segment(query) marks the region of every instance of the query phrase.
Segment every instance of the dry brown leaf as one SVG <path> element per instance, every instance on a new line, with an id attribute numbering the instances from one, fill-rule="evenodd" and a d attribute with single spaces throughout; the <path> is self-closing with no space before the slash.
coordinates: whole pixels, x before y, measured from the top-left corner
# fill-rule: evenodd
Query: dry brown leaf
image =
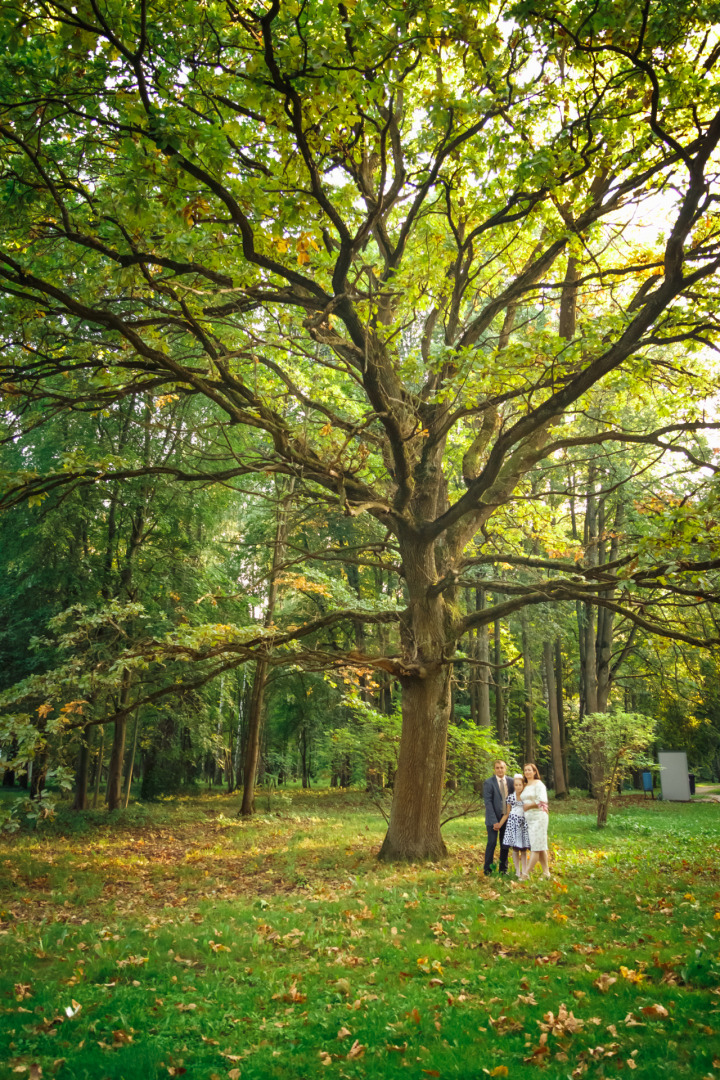
<path id="1" fill-rule="evenodd" d="M 610 987 L 617 982 L 617 978 L 606 973 L 602 973 L 594 982 L 593 985 L 602 993 L 607 993 Z"/>
<path id="2" fill-rule="evenodd" d="M 241 1070 L 238 1068 L 234 1068 L 228 1072 L 228 1076 L 229 1080 L 240 1080 L 241 1074 Z"/>
<path id="3" fill-rule="evenodd" d="M 585 1021 L 575 1017 L 572 1011 L 569 1011 L 564 1003 L 561 1003 L 557 1016 L 551 1011 L 547 1012 L 544 1016 L 544 1022 L 537 1021 L 542 1031 L 551 1033 L 558 1036 L 568 1033 L 573 1034 L 582 1030 L 585 1025 Z"/>
<path id="4" fill-rule="evenodd" d="M 664 1018 L 668 1017 L 668 1010 L 662 1005 L 656 1003 L 648 1006 L 642 1007 L 640 1011 L 646 1016 L 652 1018 Z"/>
<path id="5" fill-rule="evenodd" d="M 337 1034 L 337 1039 L 343 1039 L 351 1035 L 351 1031 L 344 1026 L 340 1028 Z"/>
<path id="6" fill-rule="evenodd" d="M 366 1050 L 366 1046 L 362 1044 L 356 1039 L 347 1055 L 348 1060 L 358 1059 L 364 1056 Z"/>

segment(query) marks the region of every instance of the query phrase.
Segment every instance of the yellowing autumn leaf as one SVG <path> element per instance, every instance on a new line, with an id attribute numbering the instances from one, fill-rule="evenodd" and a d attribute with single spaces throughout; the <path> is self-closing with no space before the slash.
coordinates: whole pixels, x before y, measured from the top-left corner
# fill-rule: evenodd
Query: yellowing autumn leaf
<path id="1" fill-rule="evenodd" d="M 211 940 L 208 944 L 211 949 L 216 953 L 223 952 L 231 952 L 231 948 L 221 943 L 217 943 Z"/>
<path id="2" fill-rule="evenodd" d="M 621 965 L 619 970 L 623 978 L 633 983 L 638 984 L 642 983 L 645 978 L 645 973 L 640 971 L 631 970 L 626 967 Z"/>
<path id="3" fill-rule="evenodd" d="M 617 982 L 617 978 L 606 973 L 602 973 L 594 982 L 593 985 L 602 993 L 607 993 L 610 987 Z"/>

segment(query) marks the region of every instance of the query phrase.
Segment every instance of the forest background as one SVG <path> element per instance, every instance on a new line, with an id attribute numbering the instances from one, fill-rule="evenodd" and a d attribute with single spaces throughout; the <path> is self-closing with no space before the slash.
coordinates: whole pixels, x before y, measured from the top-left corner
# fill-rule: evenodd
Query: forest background
<path id="1" fill-rule="evenodd" d="M 0 303 L 3 323 L 0 578 L 3 785 L 40 795 L 47 780 L 73 785 L 75 806 L 127 804 L 133 774 L 145 799 L 203 781 L 244 787 L 243 813 L 252 814 L 255 784 L 324 783 L 393 792 L 383 857 L 442 856 L 441 821 L 476 804 L 477 784 L 495 753 L 537 761 L 557 795 L 593 783 L 571 751 L 572 726 L 586 715 L 618 710 L 653 718 L 658 748 L 685 749 L 699 778 L 719 779 L 717 289 L 720 248 L 717 209 L 720 47 L 713 4 L 576 4 L 562 16 L 550 5 L 385 4 L 271 3 L 240 11 L 232 5 L 94 4 L 55 3 L 7 4 L 2 10 Z"/>

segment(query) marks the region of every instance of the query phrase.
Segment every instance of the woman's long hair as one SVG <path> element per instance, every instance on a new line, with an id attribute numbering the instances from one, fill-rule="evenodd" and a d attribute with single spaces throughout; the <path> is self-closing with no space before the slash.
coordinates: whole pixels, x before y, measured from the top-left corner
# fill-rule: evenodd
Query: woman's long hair
<path id="1" fill-rule="evenodd" d="M 534 776 L 533 779 L 541 780 L 541 776 L 537 767 L 534 763 L 526 763 L 523 768 L 523 776 L 525 771 L 528 766 L 532 768 Z"/>

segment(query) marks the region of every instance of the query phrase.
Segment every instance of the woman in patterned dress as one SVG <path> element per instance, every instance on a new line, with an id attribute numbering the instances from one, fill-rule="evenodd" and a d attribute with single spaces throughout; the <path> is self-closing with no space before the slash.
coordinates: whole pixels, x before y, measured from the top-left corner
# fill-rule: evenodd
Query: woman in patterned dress
<path id="1" fill-rule="evenodd" d="M 525 765 L 523 771 L 527 782 L 521 796 L 529 833 L 531 853 L 530 860 L 527 866 L 526 877 L 530 876 L 534 868 L 539 862 L 543 870 L 543 877 L 550 878 L 548 862 L 548 799 L 547 790 L 541 779 L 537 767 L 531 763 Z"/>
<path id="2" fill-rule="evenodd" d="M 506 824 L 504 844 L 512 849 L 512 856 L 517 878 L 522 881 L 526 875 L 526 861 L 530 846 L 529 834 L 521 799 L 521 795 L 525 785 L 525 778 L 520 774 L 514 774 L 514 791 L 507 796 L 507 810 L 500 824 Z"/>

